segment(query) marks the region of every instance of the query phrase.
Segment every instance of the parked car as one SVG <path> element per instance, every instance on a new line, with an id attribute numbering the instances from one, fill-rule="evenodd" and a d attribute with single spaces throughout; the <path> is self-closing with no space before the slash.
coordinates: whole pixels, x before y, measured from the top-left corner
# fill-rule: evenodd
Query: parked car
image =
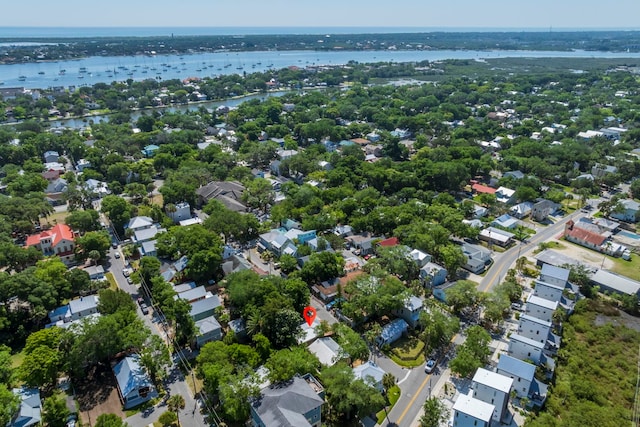
<path id="1" fill-rule="evenodd" d="M 121 257 L 121 256 L 120 252 L 115 252 L 114 256 L 116 259 L 120 259 Z"/>
<path id="2" fill-rule="evenodd" d="M 149 314 L 149 310 L 148 306 L 144 303 L 143 302 L 140 306 L 142 313 L 145 315 Z"/>
<path id="3" fill-rule="evenodd" d="M 132 283 L 133 285 L 133 279 L 132 281 L 131 277 L 127 277 L 127 283 L 131 285 Z"/>
<path id="4" fill-rule="evenodd" d="M 425 373 L 430 374 L 434 369 L 436 365 L 436 361 L 434 359 L 430 359 L 426 362 L 425 367 Z"/>
<path id="5" fill-rule="evenodd" d="M 137 303 L 140 305 L 144 304 L 144 299 L 142 297 L 138 297 L 137 299 Z"/>
<path id="6" fill-rule="evenodd" d="M 77 415 L 75 414 L 70 414 L 67 418 L 66 423 L 66 427 L 75 427 L 76 425 L 77 419 Z"/>

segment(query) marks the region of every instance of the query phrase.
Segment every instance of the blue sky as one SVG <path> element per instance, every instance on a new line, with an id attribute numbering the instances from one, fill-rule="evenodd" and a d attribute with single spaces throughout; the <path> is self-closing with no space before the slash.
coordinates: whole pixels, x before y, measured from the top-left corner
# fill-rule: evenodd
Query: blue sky
<path id="1" fill-rule="evenodd" d="M 640 29 L 640 0 L 460 0 L 324 0 L 320 1 L 300 0 L 107 0 L 100 1 L 84 0 L 6 0 L 0 7 L 0 27 L 17 26 L 40 26 L 53 27 L 66 26 L 89 27 L 95 26 L 220 27 L 282 26 L 293 27 L 320 27 L 337 26 L 360 27 L 483 28 L 582 28 L 603 28 Z"/>

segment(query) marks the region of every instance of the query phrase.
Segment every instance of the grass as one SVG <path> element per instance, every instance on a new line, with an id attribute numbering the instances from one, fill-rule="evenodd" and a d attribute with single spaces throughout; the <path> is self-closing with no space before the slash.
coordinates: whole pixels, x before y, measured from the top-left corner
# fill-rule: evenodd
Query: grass
<path id="1" fill-rule="evenodd" d="M 24 351 L 21 351 L 21 352 L 13 354 L 11 357 L 12 368 L 17 368 L 23 363 L 25 356 L 25 355 Z"/>
<path id="2" fill-rule="evenodd" d="M 549 242 L 544 242 L 538 245 L 538 246 L 534 251 L 533 253 L 536 254 L 541 252 L 546 249 L 563 249 L 566 247 L 559 242 L 555 241 L 547 241 Z"/>
<path id="3" fill-rule="evenodd" d="M 200 391 L 203 389 L 204 385 L 202 380 L 196 377 L 195 380 L 195 385 L 194 382 L 194 375 L 189 374 L 184 376 L 187 384 L 194 395 L 195 395 Z"/>
<path id="4" fill-rule="evenodd" d="M 404 367 L 414 367 L 419 366 L 425 362 L 424 351 L 424 343 L 415 337 L 411 337 L 409 338 L 402 338 L 394 343 L 385 353 L 389 357 L 397 364 Z"/>
<path id="5" fill-rule="evenodd" d="M 387 408 L 387 413 L 391 410 L 400 397 L 401 393 L 400 389 L 398 385 L 394 385 L 393 387 L 388 390 L 387 397 L 389 402 L 389 406 Z M 384 408 L 376 414 L 377 422 L 380 425 L 382 425 L 386 416 L 386 412 L 385 412 Z"/>
<path id="6" fill-rule="evenodd" d="M 53 226 L 57 224 L 64 224 L 66 218 L 69 214 L 69 212 L 65 211 L 63 212 L 55 212 L 47 217 L 48 218 L 40 218 L 40 222 L 42 226 L 46 226 L 48 222 L 52 227 Z"/>
<path id="7" fill-rule="evenodd" d="M 114 291 L 118 289 L 118 285 L 112 273 L 110 272 L 109 272 L 104 275 L 109 283 L 109 289 L 114 290 Z"/>
<path id="8" fill-rule="evenodd" d="M 621 258 L 616 258 L 605 255 L 608 259 L 612 261 L 614 265 L 612 271 L 616 273 L 630 278 L 634 280 L 640 281 L 640 257 L 637 255 L 632 253 L 630 261 L 627 261 Z"/>

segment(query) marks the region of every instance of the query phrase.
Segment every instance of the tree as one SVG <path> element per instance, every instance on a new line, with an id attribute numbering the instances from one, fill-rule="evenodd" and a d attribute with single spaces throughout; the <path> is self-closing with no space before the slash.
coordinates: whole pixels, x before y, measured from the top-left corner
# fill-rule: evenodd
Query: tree
<path id="1" fill-rule="evenodd" d="M 496 290 L 494 290 L 485 297 L 483 301 L 484 309 L 484 319 L 494 324 L 498 324 L 502 321 L 510 306 L 510 301 L 508 296 Z"/>
<path id="2" fill-rule="evenodd" d="M 81 294 L 90 290 L 92 286 L 90 275 L 85 271 L 81 269 L 76 268 L 69 270 L 66 274 L 66 278 L 70 285 L 71 291 L 75 294 Z"/>
<path id="3" fill-rule="evenodd" d="M 293 256 L 288 254 L 284 254 L 280 256 L 278 261 L 280 264 L 280 268 L 283 273 L 287 274 L 292 272 L 296 270 L 297 266 L 297 259 Z"/>
<path id="4" fill-rule="evenodd" d="M 147 256 L 143 256 L 140 260 L 138 273 L 143 281 L 149 286 L 152 282 L 152 278 L 160 275 L 160 271 L 161 263 L 156 257 Z"/>
<path id="5" fill-rule="evenodd" d="M 296 374 L 302 375 L 308 373 L 315 374 L 320 366 L 320 363 L 315 355 L 311 354 L 305 347 L 295 346 L 293 347 L 284 349 L 274 352 L 264 365 L 269 371 L 269 380 L 273 383 L 290 380 Z"/>
<path id="6" fill-rule="evenodd" d="M 101 207 L 102 212 L 107 214 L 118 235 L 123 235 L 125 226 L 131 217 L 132 211 L 132 206 L 124 199 L 118 196 L 113 195 L 109 195 L 102 198 Z"/>
<path id="7" fill-rule="evenodd" d="M 450 412 L 444 404 L 436 397 L 431 397 L 425 401 L 423 408 L 424 409 L 424 413 L 420 420 L 420 427 L 438 427 L 447 421 Z"/>
<path id="8" fill-rule="evenodd" d="M 325 252 L 313 253 L 302 268 L 300 273 L 302 278 L 308 283 L 317 283 L 343 275 L 344 271 L 344 260 L 342 256 L 332 252 L 326 251 Z"/>
<path id="9" fill-rule="evenodd" d="M 136 311 L 136 305 L 128 293 L 120 289 L 113 290 L 109 289 L 103 289 L 99 291 L 99 299 L 97 309 L 102 314 L 112 314 L 120 310 Z"/>
<path id="10" fill-rule="evenodd" d="M 436 307 L 432 307 L 428 310 L 422 311 L 419 318 L 419 324 L 422 330 L 420 337 L 425 343 L 425 352 L 428 354 L 437 349 L 449 343 L 451 339 L 459 330 L 459 318 L 447 315 Z"/>
<path id="11" fill-rule="evenodd" d="M 56 394 L 49 397 L 44 400 L 42 417 L 44 422 L 50 427 L 65 427 L 67 418 L 70 413 L 66 406 L 66 400 L 62 395 Z"/>
<path id="12" fill-rule="evenodd" d="M 349 366 L 343 362 L 339 362 L 334 365 L 323 370 L 320 376 L 325 387 L 326 396 L 329 407 L 329 412 L 333 414 L 336 418 L 344 421 L 349 420 L 355 415 L 363 417 L 383 407 L 385 403 L 383 396 L 374 388 L 369 386 L 361 379 L 355 380 L 353 372 Z"/>
<path id="13" fill-rule="evenodd" d="M 12 365 L 11 354 L 11 349 L 7 346 L 2 344 L 0 347 L 0 384 L 11 384 L 15 373 Z"/>
<path id="14" fill-rule="evenodd" d="M 335 323 L 333 326 L 333 330 L 336 336 L 336 340 L 341 347 L 347 357 L 353 362 L 357 360 L 366 360 L 369 355 L 369 349 L 364 339 L 347 325 L 340 323 Z"/>
<path id="15" fill-rule="evenodd" d="M 179 411 L 185 408 L 185 400 L 183 396 L 179 394 L 170 396 L 167 402 L 167 406 L 169 410 L 175 413 L 177 422 L 180 427 Z"/>
<path id="16" fill-rule="evenodd" d="M 480 300 L 480 294 L 476 287 L 477 286 L 474 282 L 466 280 L 460 280 L 445 291 L 446 301 L 452 308 L 455 313 L 460 313 L 465 308 L 474 308 Z"/>
<path id="17" fill-rule="evenodd" d="M 166 368 L 171 365 L 171 356 L 168 348 L 166 344 L 159 336 L 154 334 L 150 336 L 148 340 L 140 352 L 140 363 L 145 368 L 151 379 L 156 385 L 159 379 L 164 378 Z"/>
<path id="18" fill-rule="evenodd" d="M 111 240 L 108 233 L 105 231 L 91 231 L 75 239 L 76 245 L 76 256 L 82 260 L 89 258 L 95 261 L 105 258 L 108 251 L 111 245 Z"/>
<path id="19" fill-rule="evenodd" d="M 273 203 L 275 195 L 270 182 L 263 178 L 255 178 L 246 185 L 241 197 L 243 202 L 245 202 L 250 207 L 259 209 L 266 212 L 268 206 Z"/>
<path id="20" fill-rule="evenodd" d="M 492 338 L 485 329 L 478 325 L 470 327 L 467 331 L 467 337 L 464 343 L 459 347 L 455 358 L 451 361 L 450 366 L 451 370 L 463 377 L 467 377 L 478 369 L 486 364 L 486 360 L 490 353 L 489 344 Z"/>
<path id="21" fill-rule="evenodd" d="M 382 380 L 382 384 L 385 391 L 386 392 L 388 392 L 392 387 L 396 385 L 397 381 L 396 377 L 393 374 L 389 373 L 385 373 L 383 376 Z"/>
<path id="22" fill-rule="evenodd" d="M 75 230 L 81 233 L 85 233 L 91 231 L 96 231 L 100 229 L 99 220 L 99 213 L 92 209 L 81 211 L 75 211 L 65 218 L 65 223 L 74 230 Z"/>
<path id="23" fill-rule="evenodd" d="M 250 417 L 250 399 L 260 396 L 260 388 L 258 387 L 255 372 L 249 369 L 240 369 L 236 374 L 228 376 L 225 382 L 220 385 L 219 390 L 220 400 L 224 403 L 222 407 L 225 418 L 234 423 L 243 423 Z"/>
<path id="24" fill-rule="evenodd" d="M 164 427 L 168 427 L 174 424 L 178 419 L 177 415 L 175 412 L 168 410 L 161 414 L 158 420 L 162 425 Z"/>
<path id="25" fill-rule="evenodd" d="M 107 414 L 100 414 L 97 418 L 94 427 L 129 427 L 129 425 L 116 415 L 111 413 Z"/>
<path id="26" fill-rule="evenodd" d="M 64 357 L 61 349 L 63 340 L 65 339 L 66 332 L 60 328 L 47 328 L 34 332 L 28 337 L 23 351 L 25 355 L 23 362 L 19 369 L 19 373 L 22 380 L 30 386 L 39 387 L 51 385 L 55 384 L 59 373 L 62 369 L 64 362 Z"/>

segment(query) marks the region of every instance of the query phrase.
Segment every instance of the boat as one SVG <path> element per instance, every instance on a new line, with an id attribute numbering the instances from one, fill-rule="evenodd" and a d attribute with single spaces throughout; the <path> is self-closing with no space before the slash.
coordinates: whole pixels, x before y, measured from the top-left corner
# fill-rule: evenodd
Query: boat
<path id="1" fill-rule="evenodd" d="M 39 71 L 38 73 L 39 75 L 43 75 L 46 73 L 43 71 Z"/>
<path id="2" fill-rule="evenodd" d="M 2 81 L 0 81 L 0 85 L 4 85 L 4 82 Z"/>
<path id="3" fill-rule="evenodd" d="M 25 81 L 27 77 L 25 76 L 19 76 L 18 80 L 21 81 Z"/>
<path id="4" fill-rule="evenodd" d="M 87 68 L 85 67 L 80 67 L 79 70 L 80 73 L 85 73 L 87 72 Z"/>

